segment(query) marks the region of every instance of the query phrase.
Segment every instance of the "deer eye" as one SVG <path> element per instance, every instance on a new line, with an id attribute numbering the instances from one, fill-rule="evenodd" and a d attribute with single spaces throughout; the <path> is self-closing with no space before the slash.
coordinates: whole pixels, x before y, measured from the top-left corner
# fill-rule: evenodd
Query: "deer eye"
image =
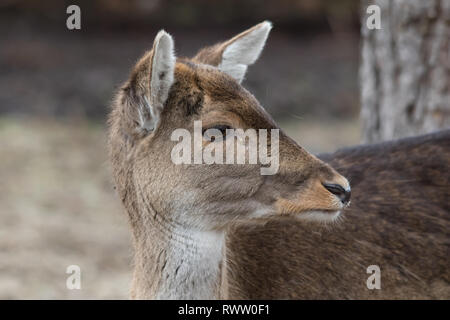
<path id="1" fill-rule="evenodd" d="M 227 137 L 227 133 L 226 130 L 231 128 L 230 126 L 226 125 L 218 125 L 208 128 L 204 128 L 202 133 L 205 138 L 212 142 L 221 140 L 222 137 L 224 141 Z M 220 133 L 221 135 L 221 137 L 220 138 Z"/>

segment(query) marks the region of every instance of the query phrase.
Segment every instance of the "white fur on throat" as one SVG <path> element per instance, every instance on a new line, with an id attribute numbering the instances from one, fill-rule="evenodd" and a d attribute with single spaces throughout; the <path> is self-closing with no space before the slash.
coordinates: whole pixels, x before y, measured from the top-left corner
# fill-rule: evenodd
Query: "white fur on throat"
<path id="1" fill-rule="evenodd" d="M 261 23 L 259 27 L 247 34 L 238 38 L 226 47 L 223 53 L 221 62 L 218 67 L 222 71 L 233 77 L 240 83 L 241 83 L 244 78 L 248 65 L 252 64 L 257 60 L 261 53 L 272 26 L 271 22 L 266 21 Z"/>
<path id="2" fill-rule="evenodd" d="M 220 268 L 223 257 L 222 258 L 225 235 L 224 232 L 217 231 L 190 231 L 177 229 L 172 236 L 167 253 L 167 264 L 162 275 L 163 283 L 156 295 L 155 299 L 218 299 L 218 287 L 220 279 Z"/>

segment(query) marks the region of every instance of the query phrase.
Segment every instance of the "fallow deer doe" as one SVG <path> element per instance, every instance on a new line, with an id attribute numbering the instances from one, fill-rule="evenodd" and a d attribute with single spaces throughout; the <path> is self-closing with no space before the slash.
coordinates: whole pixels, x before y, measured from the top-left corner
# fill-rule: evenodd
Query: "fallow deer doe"
<path id="1" fill-rule="evenodd" d="M 326 163 L 305 151 L 280 130 L 279 139 L 279 171 L 273 175 L 260 175 L 261 164 L 174 164 L 170 157 L 176 142 L 170 138 L 174 130 L 181 128 L 193 133 L 195 121 L 202 120 L 203 130 L 214 129 L 224 134 L 224 139 L 202 140 L 204 146 L 213 144 L 225 149 L 225 140 L 236 138 L 226 136 L 229 128 L 278 130 L 277 125 L 249 92 L 241 86 L 247 67 L 255 62 L 263 48 L 271 27 L 270 22 L 263 22 L 225 42 L 203 49 L 193 58 L 176 58 L 173 51 L 173 37 L 161 30 L 154 40 L 153 48 L 140 59 L 132 71 L 130 77 L 118 92 L 109 119 L 109 145 L 116 187 L 129 216 L 135 250 L 135 267 L 131 293 L 132 298 L 173 299 L 252 298 L 267 297 L 286 298 L 309 297 L 298 293 L 309 289 L 301 287 L 303 279 L 310 279 L 311 275 L 298 271 L 278 275 L 298 265 L 302 249 L 289 252 L 284 249 L 297 245 L 302 248 L 302 240 L 297 235 L 304 236 L 311 225 L 307 221 L 335 221 L 349 204 L 350 186 L 347 180 Z M 365 194 L 359 196 L 368 206 L 356 205 L 362 217 L 371 210 L 371 198 L 375 206 L 379 196 L 392 196 L 384 202 L 387 215 L 397 198 L 407 199 L 410 195 L 375 193 L 383 184 L 372 177 L 368 181 L 375 182 L 372 193 L 369 186 L 364 186 Z M 276 237 L 266 239 L 264 228 L 245 225 L 253 221 L 268 221 L 269 226 L 273 218 L 287 219 L 289 228 L 279 229 Z M 334 258 L 322 257 L 316 271 L 307 269 L 315 274 L 326 273 Z M 268 263 L 273 264 L 266 269 L 272 279 L 262 279 L 253 274 Z M 346 171 L 359 186 L 366 182 L 357 180 L 365 175 L 361 172 L 353 173 L 350 167 Z M 448 192 L 448 180 L 444 177 L 442 192 Z M 256 237 L 246 243 L 245 230 Z M 348 218 L 345 224 L 350 228 L 359 228 Z M 372 214 L 370 222 L 363 226 L 371 228 L 370 223 L 378 223 Z M 359 160 L 368 167 L 371 161 L 363 157 Z M 275 257 L 285 262 L 276 267 Z M 298 243 L 289 242 L 293 233 Z M 315 296 L 320 296 L 319 289 L 313 288 Z M 313 249 L 309 248 L 307 256 L 314 255 Z M 342 297 L 354 297 L 349 293 L 342 293 Z M 431 236 L 426 244 L 435 243 Z M 382 252 L 381 248 L 375 246 L 374 251 Z M 379 259 L 367 263 L 382 263 Z M 396 235 L 401 236 L 402 230 L 397 230 Z M 300 278 L 286 278 L 289 274 Z M 378 237 L 395 237 L 391 234 Z M 440 281 L 448 284 L 448 278 Z"/>

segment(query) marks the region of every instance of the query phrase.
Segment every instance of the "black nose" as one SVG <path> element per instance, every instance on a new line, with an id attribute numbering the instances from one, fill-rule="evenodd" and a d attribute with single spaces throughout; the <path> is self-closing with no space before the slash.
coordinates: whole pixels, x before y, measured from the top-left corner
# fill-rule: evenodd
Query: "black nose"
<path id="1" fill-rule="evenodd" d="M 341 185 L 335 184 L 328 184 L 324 183 L 323 186 L 329 191 L 335 195 L 340 199 L 343 204 L 345 204 L 349 202 L 351 196 L 351 192 L 350 189 L 347 190 L 342 187 Z"/>

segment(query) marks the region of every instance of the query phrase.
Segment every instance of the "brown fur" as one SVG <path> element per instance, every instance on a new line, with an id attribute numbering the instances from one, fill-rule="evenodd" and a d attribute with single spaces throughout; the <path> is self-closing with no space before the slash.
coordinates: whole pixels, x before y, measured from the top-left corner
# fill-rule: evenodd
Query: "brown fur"
<path id="1" fill-rule="evenodd" d="M 353 187 L 352 204 L 345 212 L 344 219 L 335 225 L 326 227 L 296 222 L 291 219 L 275 220 L 265 224 L 249 224 L 236 226 L 228 232 L 228 298 L 239 299 L 450 299 L 450 238 L 450 130 L 433 134 L 370 146 L 359 146 L 320 156 L 348 177 Z M 378 265 L 381 270 L 381 290 L 369 290 L 366 286 L 367 275 L 366 268 L 370 265 Z"/>

